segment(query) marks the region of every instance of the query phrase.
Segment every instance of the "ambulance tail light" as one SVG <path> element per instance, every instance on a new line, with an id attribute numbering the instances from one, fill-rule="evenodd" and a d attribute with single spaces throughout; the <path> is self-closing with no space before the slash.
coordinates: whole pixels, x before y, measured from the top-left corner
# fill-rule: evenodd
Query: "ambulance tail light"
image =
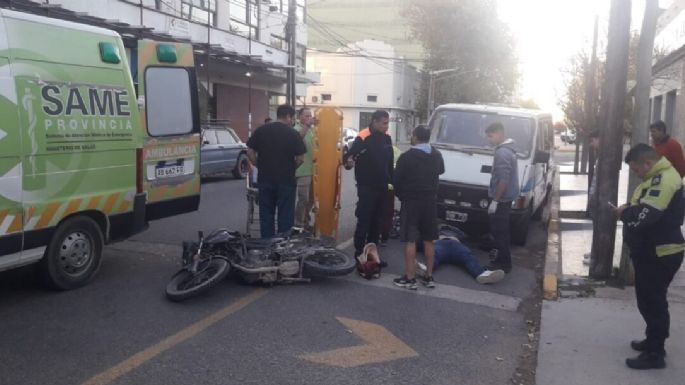
<path id="1" fill-rule="evenodd" d="M 136 193 L 139 194 L 143 192 L 143 180 L 144 176 L 143 157 L 143 149 L 139 147 L 136 151 Z"/>

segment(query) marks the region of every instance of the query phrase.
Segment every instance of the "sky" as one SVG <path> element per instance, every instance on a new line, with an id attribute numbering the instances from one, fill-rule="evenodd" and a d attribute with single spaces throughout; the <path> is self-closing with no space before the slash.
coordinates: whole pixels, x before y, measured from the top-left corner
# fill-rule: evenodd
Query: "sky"
<path id="1" fill-rule="evenodd" d="M 599 37 L 605 40 L 608 29 L 610 0 L 500 0 L 498 12 L 500 18 L 509 25 L 517 43 L 517 55 L 519 59 L 521 76 L 519 94 L 524 99 L 532 99 L 544 110 L 552 112 L 555 120 L 563 120 L 563 114 L 559 106 L 559 100 L 564 94 L 564 79 L 563 70 L 569 67 L 571 58 L 577 53 L 583 50 L 590 53 L 592 45 L 592 34 L 595 15 L 599 15 Z M 644 5 L 644 0 L 633 0 L 631 22 L 633 30 L 641 27 Z M 660 7 L 667 8 L 673 0 L 660 0 Z"/>

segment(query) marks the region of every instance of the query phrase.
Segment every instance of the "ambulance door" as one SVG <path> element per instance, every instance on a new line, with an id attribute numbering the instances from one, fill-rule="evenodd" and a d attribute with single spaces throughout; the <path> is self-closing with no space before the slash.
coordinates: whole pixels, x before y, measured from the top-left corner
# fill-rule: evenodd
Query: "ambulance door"
<path id="1" fill-rule="evenodd" d="M 148 221 L 197 210 L 200 197 L 200 126 L 196 78 L 193 59 L 193 50 L 191 44 L 160 42 L 141 40 L 138 44 L 137 56 L 138 64 L 138 94 L 144 101 L 143 121 L 147 135 L 143 152 L 144 188 L 148 195 L 146 212 Z"/>
<path id="2" fill-rule="evenodd" d="M 0 12 L 0 118 L 0 171 L 0 271 L 11 267 L 19 261 L 21 255 L 22 243 L 23 220 L 22 211 L 22 169 L 20 152 L 22 147 L 20 141 L 20 128 L 18 122 L 18 116 L 17 95 L 10 64 L 6 31 L 2 15 Z"/>

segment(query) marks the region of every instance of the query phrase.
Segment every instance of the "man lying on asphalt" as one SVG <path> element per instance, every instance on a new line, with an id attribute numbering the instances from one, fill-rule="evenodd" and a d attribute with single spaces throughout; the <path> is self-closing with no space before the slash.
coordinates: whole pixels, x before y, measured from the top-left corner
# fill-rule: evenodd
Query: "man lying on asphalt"
<path id="1" fill-rule="evenodd" d="M 442 264 L 450 264 L 463 267 L 479 284 L 488 284 L 495 283 L 502 280 L 506 273 L 502 270 L 489 270 L 483 267 L 468 247 L 461 243 L 460 238 L 464 238 L 465 234 L 459 229 L 451 226 L 441 225 L 439 232 L 439 239 L 434 243 L 435 252 L 433 268 L 435 269 Z M 424 274 L 428 271 L 424 263 L 417 262 L 417 274 Z"/>

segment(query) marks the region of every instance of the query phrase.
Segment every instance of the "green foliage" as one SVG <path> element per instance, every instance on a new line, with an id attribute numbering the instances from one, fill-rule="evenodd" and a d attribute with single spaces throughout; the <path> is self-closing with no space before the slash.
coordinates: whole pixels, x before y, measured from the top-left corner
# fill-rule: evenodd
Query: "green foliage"
<path id="1" fill-rule="evenodd" d="M 435 1 L 409 0 L 403 14 L 410 22 L 414 37 L 423 45 L 426 56 L 425 72 L 456 68 L 457 71 L 437 76 L 435 83 L 435 105 L 446 103 L 468 103 L 509 102 L 518 80 L 517 60 L 514 53 L 514 41 L 507 25 L 497 18 L 497 2 L 493 0 L 439 0 Z M 428 83 L 426 74 L 419 97 L 419 106 L 420 114 L 425 116 L 425 111 Z"/>

